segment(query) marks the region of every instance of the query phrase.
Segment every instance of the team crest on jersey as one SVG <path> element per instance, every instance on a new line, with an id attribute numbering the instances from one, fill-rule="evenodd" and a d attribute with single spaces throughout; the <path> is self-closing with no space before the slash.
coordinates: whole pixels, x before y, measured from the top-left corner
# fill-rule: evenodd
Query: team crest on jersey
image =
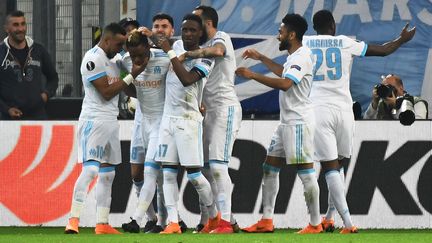
<path id="1" fill-rule="evenodd" d="M 301 71 L 301 67 L 297 65 L 291 65 L 290 69 L 291 68 L 292 69 L 293 68 L 299 70 L 297 71 Z"/>
<path id="2" fill-rule="evenodd" d="M 90 71 L 94 70 L 95 67 L 95 63 L 91 61 L 89 61 L 88 63 L 87 61 L 86 67 L 88 71 Z"/>

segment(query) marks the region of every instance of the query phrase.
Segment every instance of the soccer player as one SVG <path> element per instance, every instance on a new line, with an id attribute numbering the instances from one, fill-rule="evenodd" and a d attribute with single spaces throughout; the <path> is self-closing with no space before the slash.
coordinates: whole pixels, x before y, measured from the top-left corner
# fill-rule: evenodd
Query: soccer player
<path id="1" fill-rule="evenodd" d="M 235 92 L 235 88 L 234 82 L 236 63 L 234 49 L 229 35 L 222 31 L 217 31 L 218 19 L 218 14 L 214 8 L 207 6 L 199 6 L 192 12 L 201 17 L 205 26 L 208 40 L 203 46 L 203 48 L 192 51 L 188 51 L 183 54 L 181 58 L 192 58 L 211 57 L 215 58 L 215 65 L 204 88 L 203 101 L 205 109 L 205 116 L 203 124 L 204 136 L 204 156 L 206 167 L 210 167 L 211 175 L 206 175 L 209 181 L 215 183 L 213 187 L 214 195 L 221 213 L 221 220 L 219 226 L 210 233 L 233 233 L 233 228 L 230 223 L 236 226 L 235 220 L 231 218 L 231 203 L 232 183 L 228 171 L 234 142 L 240 126 L 242 118 L 242 112 L 240 103 Z M 209 229 L 204 227 L 204 223 L 208 219 L 205 211 L 205 207 L 201 207 L 201 221 L 195 231 L 208 233 Z"/>
<path id="2" fill-rule="evenodd" d="M 316 158 L 321 164 L 325 172 L 325 176 L 329 192 L 329 205 L 327 213 L 322 222 L 324 229 L 332 232 L 334 228 L 334 212 L 338 211 L 343 220 L 344 226 L 340 233 L 354 233 L 358 232 L 352 222 L 344 191 L 344 171 L 341 165 L 342 159 L 351 157 L 353 140 L 354 124 L 354 118 L 352 108 L 352 100 L 349 88 L 350 68 L 354 56 L 386 56 L 398 49 L 401 45 L 412 39 L 415 33 L 415 28 L 408 30 L 408 24 L 404 27 L 399 37 L 382 45 L 368 45 L 364 42 L 354 40 L 343 35 L 335 36 L 336 26 L 332 13 L 327 10 L 320 10 L 313 17 L 313 27 L 318 34 L 314 36 L 306 36 L 302 43 L 310 48 L 316 59 L 313 87 L 310 96 L 313 103 L 316 116 L 315 151 Z"/>
<path id="3" fill-rule="evenodd" d="M 302 45 L 302 39 L 307 27 L 306 19 L 297 14 L 287 14 L 283 19 L 279 31 L 278 40 L 280 41 L 279 50 L 287 50 L 289 55 L 283 66 L 274 62 L 254 49 L 248 49 L 243 53 L 243 57 L 259 60 L 279 77 L 274 78 L 262 75 L 243 67 L 237 69 L 235 74 L 249 79 L 253 79 L 263 84 L 276 89 L 280 89 L 279 97 L 280 113 L 280 123 L 273 135 L 263 167 L 263 182 L 262 186 L 263 210 L 263 217 L 255 224 L 242 230 L 249 233 L 274 232 L 273 217 L 275 201 L 279 186 L 279 171 L 285 163 L 296 167 L 298 175 L 303 185 L 306 204 L 310 215 L 310 223 L 297 233 L 306 234 L 319 233 L 323 231 L 320 220 L 319 209 L 319 188 L 312 160 L 314 151 L 313 142 L 315 120 L 309 95 L 312 86 L 313 70 L 312 54 L 308 47 Z"/>
<path id="4" fill-rule="evenodd" d="M 121 163 L 121 154 L 119 137 L 119 125 L 117 119 L 118 111 L 118 93 L 129 86 L 136 76 L 144 70 L 145 62 L 141 65 L 133 65 L 131 74 L 122 79 L 119 78 L 120 70 L 113 58 L 121 49 L 126 39 L 126 32 L 118 23 L 112 23 L 105 27 L 100 42 L 86 53 L 81 64 L 81 73 L 85 94 L 78 125 L 78 137 L 79 143 L 78 156 L 79 162 L 82 162 L 82 170 L 75 184 L 74 188 L 69 221 L 65 229 L 65 233 L 78 233 L 79 217 L 85 201 L 89 184 L 94 178 L 98 177 L 96 185 L 96 223 L 95 234 L 119 234 L 119 232 L 108 224 L 108 218 L 110 210 L 112 185 L 115 175 L 115 166 Z"/>
<path id="5" fill-rule="evenodd" d="M 165 52 L 159 48 L 152 47 L 150 50 L 150 59 L 144 72 L 139 75 L 134 82 L 136 89 L 136 96 L 139 101 L 135 115 L 135 121 L 134 136 L 131 145 L 131 167 L 133 174 L 141 179 L 141 183 L 138 194 L 138 205 L 129 223 L 122 224 L 123 230 L 127 232 L 138 233 L 140 229 L 140 224 L 146 211 L 148 218 L 149 211 L 153 211 L 152 201 L 157 185 L 158 197 L 158 218 L 149 218 L 143 230 L 145 232 L 158 233 L 164 229 L 166 222 L 166 210 L 164 203 L 162 186 L 163 178 L 159 163 L 154 162 L 157 149 L 158 136 L 159 128 L 162 116 L 165 98 L 165 79 L 170 64 L 170 60 Z M 126 54 L 123 60 L 129 70 L 134 60 L 140 61 L 145 54 L 143 45 L 147 37 L 139 32 L 134 32 L 131 37 L 126 43 L 129 54 Z M 149 35 L 155 34 L 161 37 L 172 38 L 174 33 L 172 17 L 164 13 L 160 13 L 153 16 L 153 25 L 152 30 Z M 183 221 L 179 221 L 183 232 L 187 229 Z"/>
<path id="6" fill-rule="evenodd" d="M 203 166 L 202 125 L 203 118 L 200 109 L 204 85 L 206 84 L 207 78 L 214 65 L 214 60 L 209 58 L 187 59 L 182 64 L 177 57 L 186 51 L 198 49 L 200 39 L 204 31 L 201 18 L 190 13 L 183 18 L 181 30 L 182 42 L 175 42 L 172 48 L 167 39 L 163 38 L 153 41 L 167 53 L 171 61 L 172 67 L 168 72 L 166 80 L 166 97 L 162 121 L 159 133 L 159 145 L 156 160 L 162 162 L 164 179 L 163 186 L 169 224 L 161 234 L 170 234 L 182 232 L 178 223 L 177 203 L 179 194 L 177 181 L 178 165 L 185 166 L 187 173 L 187 177 L 197 191 L 200 198 L 207 207 L 210 217 L 208 224 L 211 229 L 217 228 L 220 218 L 211 191 L 210 184 L 200 171 Z"/>

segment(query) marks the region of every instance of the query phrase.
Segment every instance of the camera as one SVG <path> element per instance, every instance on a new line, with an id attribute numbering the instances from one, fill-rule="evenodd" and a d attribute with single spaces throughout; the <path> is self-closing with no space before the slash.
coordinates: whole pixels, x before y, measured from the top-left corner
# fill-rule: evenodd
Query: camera
<path id="1" fill-rule="evenodd" d="M 411 125 L 415 121 L 414 102 L 414 97 L 408 94 L 404 94 L 403 96 L 400 96 L 396 98 L 396 111 L 397 109 L 396 116 L 398 117 L 401 124 L 407 126 Z"/>
<path id="2" fill-rule="evenodd" d="M 395 89 L 392 85 L 384 84 L 380 84 L 382 83 L 375 85 L 376 90 L 379 97 L 385 99 L 383 98 L 391 97 Z"/>

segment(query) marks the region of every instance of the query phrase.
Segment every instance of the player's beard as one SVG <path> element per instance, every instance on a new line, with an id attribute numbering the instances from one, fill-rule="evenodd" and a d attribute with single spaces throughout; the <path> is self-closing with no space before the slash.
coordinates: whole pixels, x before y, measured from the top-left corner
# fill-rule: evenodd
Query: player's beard
<path id="1" fill-rule="evenodd" d="M 291 45 L 288 40 L 281 40 L 280 42 L 279 49 L 280 51 L 289 50 L 291 46 Z"/>

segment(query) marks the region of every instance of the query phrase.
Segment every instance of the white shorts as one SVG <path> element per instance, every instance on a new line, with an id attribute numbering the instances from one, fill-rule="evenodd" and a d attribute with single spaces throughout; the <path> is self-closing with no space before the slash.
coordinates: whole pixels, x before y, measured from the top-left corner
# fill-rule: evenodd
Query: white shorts
<path id="1" fill-rule="evenodd" d="M 134 123 L 133 134 L 131 139 L 130 156 L 130 163 L 135 164 L 144 164 L 144 162 L 155 162 L 155 156 L 157 151 L 159 130 L 160 125 L 161 121 L 161 117 L 159 116 L 157 117 L 142 117 L 140 123 L 135 121 Z"/>
<path id="2" fill-rule="evenodd" d="M 314 148 L 313 144 L 314 128 L 314 123 L 306 123 L 304 124 L 291 125 L 283 124 L 279 124 L 274 133 L 272 137 L 271 142 L 268 149 L 267 155 L 274 157 L 286 158 L 286 164 L 299 164 L 310 163 L 314 162 L 313 160 Z"/>
<path id="3" fill-rule="evenodd" d="M 354 121 L 354 116 L 352 111 L 344 111 L 339 109 L 326 106 L 314 106 L 314 110 L 316 119 L 316 129 L 314 141 L 315 147 L 315 159 L 318 161 L 331 161 L 337 159 L 348 158 L 352 155 L 353 138 L 355 122 Z"/>
<path id="4" fill-rule="evenodd" d="M 205 162 L 215 160 L 229 162 L 231 157 L 232 149 L 242 121 L 242 111 L 241 106 L 235 105 L 237 106 L 228 106 L 206 112 L 203 123 L 204 137 L 204 158 Z"/>
<path id="5" fill-rule="evenodd" d="M 163 116 L 159 132 L 158 152 L 155 160 L 167 164 L 175 165 L 179 164 L 186 167 L 203 167 L 203 155 L 202 132 L 202 122 L 188 119 Z"/>
<path id="6" fill-rule="evenodd" d="M 78 121 L 78 139 L 79 143 L 78 150 L 78 161 L 81 163 L 90 160 L 94 160 L 102 163 L 106 163 L 114 165 L 117 165 L 121 163 L 121 152 L 119 136 L 119 125 L 118 121 Z"/>

